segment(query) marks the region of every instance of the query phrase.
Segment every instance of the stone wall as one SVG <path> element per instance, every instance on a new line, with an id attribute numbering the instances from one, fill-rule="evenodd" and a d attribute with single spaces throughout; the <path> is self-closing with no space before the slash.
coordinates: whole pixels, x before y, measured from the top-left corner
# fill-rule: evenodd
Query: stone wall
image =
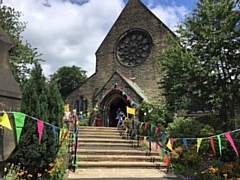
<path id="1" fill-rule="evenodd" d="M 99 48 L 96 54 L 97 58 L 97 72 L 99 76 L 103 81 L 108 77 L 116 70 L 117 70 L 122 74 L 128 77 L 134 77 L 136 78 L 135 82 L 139 85 L 152 100 L 157 98 L 157 95 L 159 91 L 157 83 L 162 76 L 162 74 L 157 64 L 157 62 L 161 57 L 160 51 L 166 47 L 165 43 L 166 39 L 165 35 L 170 32 L 168 28 L 152 13 L 143 5 L 138 1 L 131 1 L 125 8 L 117 20 Z M 153 45 L 149 56 L 143 63 L 138 66 L 129 68 L 130 67 L 125 67 L 118 63 L 115 54 L 115 45 L 121 35 L 125 32 L 133 28 L 138 28 L 146 30 L 151 36 L 153 41 Z M 99 83 L 103 83 L 100 80 Z"/>
<path id="2" fill-rule="evenodd" d="M 159 97 L 160 92 L 158 83 L 162 77 L 163 74 L 157 64 L 157 63 L 161 58 L 161 52 L 166 46 L 166 37 L 167 33 L 172 33 L 161 21 L 138 0 L 130 0 L 114 24 L 98 49 L 96 53 L 96 73 L 87 80 L 80 88 L 75 91 L 67 98 L 66 103 L 70 104 L 71 107 L 75 102 L 82 94 L 84 98 L 87 98 L 89 103 L 91 103 L 92 99 L 96 92 L 102 88 L 106 83 L 115 71 L 119 72 L 123 75 L 129 78 L 135 78 L 135 82 L 144 92 L 148 96 L 151 101 L 157 101 Z M 125 33 L 132 29 L 137 29 L 145 31 L 151 36 L 152 40 L 152 46 L 151 51 L 149 55 L 145 61 L 137 66 L 133 67 L 127 67 L 122 65 L 117 61 L 116 52 L 116 44 L 121 36 Z M 115 84 L 114 79 L 112 79 L 110 84 Z M 120 83 L 118 78 L 118 85 L 122 84 Z M 106 87 L 107 90 L 110 87 Z"/>

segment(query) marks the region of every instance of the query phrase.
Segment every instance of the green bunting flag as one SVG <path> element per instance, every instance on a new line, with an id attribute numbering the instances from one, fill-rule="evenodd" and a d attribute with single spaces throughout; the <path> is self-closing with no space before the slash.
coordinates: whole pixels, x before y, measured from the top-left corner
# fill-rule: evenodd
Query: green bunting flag
<path id="1" fill-rule="evenodd" d="M 217 135 L 219 146 L 220 157 L 221 155 L 222 157 L 222 148 L 220 135 Z"/>
<path id="2" fill-rule="evenodd" d="M 13 112 L 15 122 L 16 130 L 16 134 L 17 138 L 16 136 L 17 143 L 19 143 L 20 138 L 23 126 L 24 126 L 25 119 L 26 115 L 20 112 Z"/>

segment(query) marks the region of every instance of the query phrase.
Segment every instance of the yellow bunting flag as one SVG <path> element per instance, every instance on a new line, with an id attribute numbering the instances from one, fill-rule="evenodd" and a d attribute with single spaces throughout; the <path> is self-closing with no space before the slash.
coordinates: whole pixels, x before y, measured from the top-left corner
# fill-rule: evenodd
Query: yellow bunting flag
<path id="1" fill-rule="evenodd" d="M 69 105 L 65 105 L 64 108 L 64 112 L 68 112 L 69 110 Z"/>
<path id="2" fill-rule="evenodd" d="M 171 140 L 169 138 L 167 145 L 166 145 L 168 148 L 169 149 L 172 151 L 173 149 L 172 150 Z"/>
<path id="3" fill-rule="evenodd" d="M 202 138 L 197 138 L 197 151 L 198 153 L 202 140 Z"/>
<path id="4" fill-rule="evenodd" d="M 127 133 L 128 132 L 128 128 L 126 128 L 125 132 Z"/>
<path id="5" fill-rule="evenodd" d="M 2 117 L 1 115 L 0 118 L 0 125 L 9 129 L 12 130 L 12 129 L 8 116 L 6 112 L 4 112 Z"/>
<path id="6" fill-rule="evenodd" d="M 136 109 L 132 108 L 127 107 L 127 113 L 129 114 L 133 114 L 134 115 L 135 114 L 135 110 Z"/>
<path id="7" fill-rule="evenodd" d="M 59 140 L 61 143 L 62 137 L 63 129 L 60 129 L 59 134 Z"/>
<path id="8" fill-rule="evenodd" d="M 83 113 L 81 110 L 80 112 L 81 116 Z"/>
<path id="9" fill-rule="evenodd" d="M 145 135 L 144 140 L 145 144 L 146 142 L 147 137 Z"/>

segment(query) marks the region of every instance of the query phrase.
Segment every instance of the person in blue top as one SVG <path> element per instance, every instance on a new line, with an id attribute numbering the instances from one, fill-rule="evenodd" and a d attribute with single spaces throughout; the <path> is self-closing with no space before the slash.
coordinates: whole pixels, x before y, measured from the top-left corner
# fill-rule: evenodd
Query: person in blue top
<path id="1" fill-rule="evenodd" d="M 123 120 L 124 120 L 126 116 L 125 115 L 121 109 L 122 108 L 118 108 L 118 110 L 116 112 L 116 118 L 114 118 L 118 121 L 117 126 L 118 127 Z"/>

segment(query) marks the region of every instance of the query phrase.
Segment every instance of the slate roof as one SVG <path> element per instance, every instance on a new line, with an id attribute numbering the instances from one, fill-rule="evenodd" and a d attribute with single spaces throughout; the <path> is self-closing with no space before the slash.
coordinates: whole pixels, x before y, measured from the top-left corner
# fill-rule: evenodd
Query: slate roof
<path id="1" fill-rule="evenodd" d="M 150 102 L 150 101 L 147 96 L 146 96 L 144 92 L 134 81 L 118 72 L 117 70 L 116 73 L 118 73 L 123 79 L 124 81 L 125 79 L 125 83 L 126 81 L 128 85 L 141 97 L 144 101 L 149 102 Z"/>

